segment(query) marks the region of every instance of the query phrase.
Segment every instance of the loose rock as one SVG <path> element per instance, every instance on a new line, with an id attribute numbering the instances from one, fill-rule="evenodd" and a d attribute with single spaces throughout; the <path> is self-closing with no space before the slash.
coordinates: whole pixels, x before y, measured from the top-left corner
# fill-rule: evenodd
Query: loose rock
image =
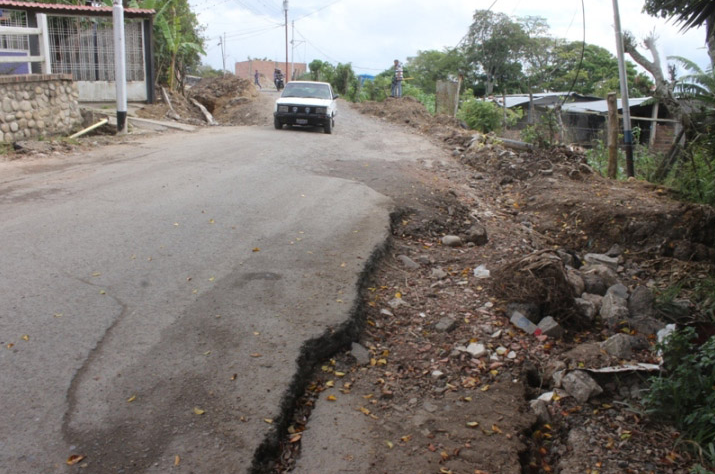
<path id="1" fill-rule="evenodd" d="M 603 393 L 603 389 L 597 384 L 593 378 L 583 371 L 575 370 L 565 375 L 562 380 L 562 387 L 579 402 L 584 403 L 592 397 Z"/>

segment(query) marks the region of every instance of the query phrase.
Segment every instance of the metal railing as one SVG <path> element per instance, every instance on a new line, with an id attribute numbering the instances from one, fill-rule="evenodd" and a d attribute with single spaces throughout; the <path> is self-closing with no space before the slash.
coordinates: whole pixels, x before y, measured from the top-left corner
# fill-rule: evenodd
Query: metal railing
<path id="1" fill-rule="evenodd" d="M 0 64 L 15 63 L 41 63 L 42 67 L 42 73 L 47 74 L 51 74 L 51 67 L 49 53 L 49 41 L 47 15 L 43 14 L 36 14 L 38 27 L 0 26 L 0 35 L 38 35 L 39 54 L 33 55 L 28 52 L 28 56 L 18 56 L 20 55 L 10 56 L 0 55 Z"/>

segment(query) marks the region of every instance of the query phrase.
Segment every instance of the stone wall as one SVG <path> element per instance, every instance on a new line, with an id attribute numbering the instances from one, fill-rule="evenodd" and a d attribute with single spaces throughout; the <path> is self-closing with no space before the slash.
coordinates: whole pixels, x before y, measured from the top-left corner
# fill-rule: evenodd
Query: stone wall
<path id="1" fill-rule="evenodd" d="M 24 139 L 56 135 L 67 135 L 80 127 L 82 120 L 78 99 L 79 95 L 77 85 L 69 74 L 30 75 L 22 75 L 0 76 L 0 97 L 2 101 L 0 108 L 0 142 L 12 142 Z"/>

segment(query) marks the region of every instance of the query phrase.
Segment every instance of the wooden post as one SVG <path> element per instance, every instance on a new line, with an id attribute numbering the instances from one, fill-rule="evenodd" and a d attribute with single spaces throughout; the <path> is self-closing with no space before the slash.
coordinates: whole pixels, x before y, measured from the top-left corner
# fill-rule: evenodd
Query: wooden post
<path id="1" fill-rule="evenodd" d="M 617 176 L 617 169 L 618 165 L 617 160 L 618 150 L 617 152 L 618 132 L 619 128 L 617 108 L 616 92 L 612 92 L 607 95 L 608 115 L 607 125 L 608 129 L 608 152 L 609 156 L 608 165 L 608 177 L 615 180 Z"/>

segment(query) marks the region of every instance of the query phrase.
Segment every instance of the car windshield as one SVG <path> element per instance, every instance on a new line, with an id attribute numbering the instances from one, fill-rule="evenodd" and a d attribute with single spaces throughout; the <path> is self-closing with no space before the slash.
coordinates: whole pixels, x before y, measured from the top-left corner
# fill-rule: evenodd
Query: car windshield
<path id="1" fill-rule="evenodd" d="M 312 98 L 325 99 L 332 99 L 330 89 L 327 84 L 316 84 L 294 83 L 287 83 L 281 97 L 285 98 L 290 97 Z"/>

